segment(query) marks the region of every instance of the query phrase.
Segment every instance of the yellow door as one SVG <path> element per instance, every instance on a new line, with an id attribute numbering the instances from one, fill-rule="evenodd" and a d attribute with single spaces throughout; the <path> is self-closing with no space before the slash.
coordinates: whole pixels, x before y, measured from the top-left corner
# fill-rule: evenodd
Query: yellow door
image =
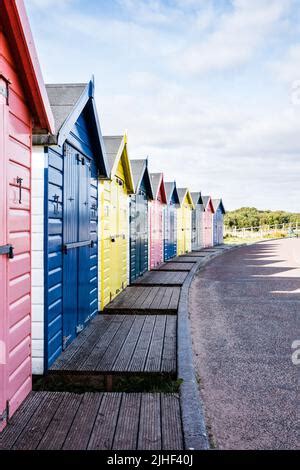
<path id="1" fill-rule="evenodd" d="M 110 237 L 111 229 L 110 231 L 111 223 L 111 181 L 100 181 L 100 198 L 101 204 L 99 204 L 100 210 L 99 218 L 101 222 L 100 223 L 99 252 L 100 252 L 99 257 L 100 261 L 99 266 L 99 283 L 101 295 L 100 298 L 100 309 L 102 310 L 106 304 L 110 301 L 110 258 L 111 242 Z"/>
<path id="2" fill-rule="evenodd" d="M 116 173 L 111 181 L 103 181 L 100 183 L 101 191 L 101 231 L 101 238 L 100 242 L 101 246 L 101 253 L 100 262 L 101 268 L 99 274 L 99 282 L 101 295 L 100 308 L 101 310 L 126 287 L 127 283 L 128 234 L 128 225 L 129 221 L 128 208 L 128 198 L 123 167 L 120 159 Z"/>
<path id="3" fill-rule="evenodd" d="M 110 229 L 110 268 L 109 272 L 110 282 L 109 281 L 110 289 L 110 301 L 117 295 L 119 287 L 119 263 L 118 259 L 119 249 L 119 235 L 118 231 L 119 227 L 119 188 L 117 178 L 114 178 L 111 184 L 111 206 Z"/>

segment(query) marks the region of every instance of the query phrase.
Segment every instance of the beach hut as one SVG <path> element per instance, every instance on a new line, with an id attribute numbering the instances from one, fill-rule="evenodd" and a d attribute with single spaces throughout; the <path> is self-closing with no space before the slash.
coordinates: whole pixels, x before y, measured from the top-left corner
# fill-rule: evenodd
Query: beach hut
<path id="1" fill-rule="evenodd" d="M 129 194 L 134 193 L 134 185 L 130 162 L 127 149 L 127 136 L 110 136 L 104 137 L 104 142 L 107 156 L 109 176 L 107 180 L 99 179 L 99 220 L 101 220 L 99 227 L 99 290 L 101 294 L 99 298 L 99 310 L 101 310 L 127 286 L 128 249 L 129 247 Z"/>
<path id="2" fill-rule="evenodd" d="M 214 209 L 211 197 L 209 196 L 202 196 L 204 210 L 203 236 L 204 246 L 206 248 L 213 246 L 213 221 Z"/>
<path id="3" fill-rule="evenodd" d="M 198 250 L 204 247 L 204 233 L 203 229 L 204 219 L 204 208 L 202 199 L 201 192 L 192 192 L 191 195 L 195 208 L 192 212 L 192 250 Z"/>
<path id="4" fill-rule="evenodd" d="M 179 207 L 177 211 L 177 254 L 180 255 L 191 251 L 191 231 L 192 211 L 194 208 L 194 204 L 190 192 L 187 188 L 179 188 L 177 189 L 179 200 Z"/>
<path id="5" fill-rule="evenodd" d="M 30 28 L 23 1 L 7 0 L 0 0 L 0 430 L 4 428 L 7 422 L 31 390 L 31 318 L 32 314 L 31 303 L 31 208 L 31 152 L 32 132 L 48 133 L 53 131 L 53 120 Z"/>
<path id="6" fill-rule="evenodd" d="M 165 185 L 167 204 L 164 210 L 164 260 L 166 261 L 176 256 L 177 252 L 177 210 L 179 206 L 179 199 L 177 190 L 175 182 L 166 182 Z"/>
<path id="7" fill-rule="evenodd" d="M 94 98 L 94 79 L 85 84 L 65 84 L 47 85 L 47 90 L 55 121 L 55 135 L 46 137 L 38 134 L 34 136 L 33 171 L 33 207 L 32 229 L 34 233 L 33 254 L 33 281 L 32 285 L 33 301 L 33 373 L 42 374 L 85 327 L 89 321 L 98 311 L 98 177 L 108 177 L 107 161 Z"/>
<path id="8" fill-rule="evenodd" d="M 223 244 L 223 235 L 224 219 L 225 209 L 223 204 L 222 199 L 213 199 L 212 202 L 214 208 L 213 223 L 213 243 L 214 245 L 218 245 Z"/>
<path id="9" fill-rule="evenodd" d="M 151 173 L 150 175 L 153 192 L 153 200 L 150 201 L 149 206 L 149 218 L 150 222 L 149 233 L 149 251 L 150 255 L 149 266 L 152 269 L 160 265 L 163 261 L 163 253 L 164 233 L 163 226 L 164 222 L 163 218 L 164 214 L 164 208 L 166 204 L 166 195 L 163 176 L 163 173 Z"/>
<path id="10" fill-rule="evenodd" d="M 148 201 L 153 199 L 153 193 L 151 181 L 148 169 L 148 163 L 146 159 L 142 160 L 131 160 L 131 165 L 135 190 L 134 194 L 130 196 L 130 200 L 129 204 L 130 208 L 130 257 L 129 270 L 130 282 L 132 282 L 148 270 Z"/>

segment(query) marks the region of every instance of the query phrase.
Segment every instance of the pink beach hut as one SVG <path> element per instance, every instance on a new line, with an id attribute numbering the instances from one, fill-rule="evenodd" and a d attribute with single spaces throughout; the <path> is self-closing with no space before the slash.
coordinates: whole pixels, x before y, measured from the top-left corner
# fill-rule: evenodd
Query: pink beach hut
<path id="1" fill-rule="evenodd" d="M 213 246 L 213 219 L 214 209 L 211 197 L 209 196 L 202 196 L 203 205 L 204 209 L 203 222 L 203 243 L 205 248 L 208 248 Z"/>
<path id="2" fill-rule="evenodd" d="M 155 268 L 163 262 L 164 227 L 163 212 L 167 202 L 163 176 L 163 173 L 152 173 L 150 175 L 154 199 L 150 203 L 150 216 L 149 246 L 150 254 L 149 261 L 150 269 Z"/>
<path id="3" fill-rule="evenodd" d="M 31 373 L 31 222 L 31 173 L 32 133 L 48 133 L 53 131 L 53 120 L 37 57 L 23 0 L 0 0 L 0 431 L 32 389 Z"/>

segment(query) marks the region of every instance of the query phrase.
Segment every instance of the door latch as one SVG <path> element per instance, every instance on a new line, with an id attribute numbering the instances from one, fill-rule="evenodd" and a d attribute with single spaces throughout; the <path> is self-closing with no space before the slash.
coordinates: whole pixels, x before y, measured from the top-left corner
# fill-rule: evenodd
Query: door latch
<path id="1" fill-rule="evenodd" d="M 22 204 L 22 186 L 23 178 L 19 177 L 17 177 L 16 181 L 19 186 L 19 204 Z"/>
<path id="2" fill-rule="evenodd" d="M 55 194 L 53 197 L 54 209 L 54 214 L 58 214 L 59 212 L 59 195 Z"/>

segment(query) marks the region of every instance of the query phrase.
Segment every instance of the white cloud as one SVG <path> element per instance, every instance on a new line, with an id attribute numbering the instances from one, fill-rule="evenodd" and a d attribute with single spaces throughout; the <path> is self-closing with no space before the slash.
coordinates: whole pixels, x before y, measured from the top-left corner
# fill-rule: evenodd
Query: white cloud
<path id="1" fill-rule="evenodd" d="M 274 71 L 278 78 L 286 82 L 290 83 L 291 87 L 296 80 L 300 80 L 300 43 L 291 45 L 287 51 L 286 51 L 284 56 L 280 60 L 274 61 L 269 64 L 271 69 Z"/>
<path id="2" fill-rule="evenodd" d="M 277 26 L 279 21 L 286 13 L 290 4 L 289 0 L 253 0 L 250 2 L 247 0 L 235 0 L 233 3 L 234 8 L 233 12 L 227 12 L 220 16 L 216 22 L 214 31 L 204 40 L 201 39 L 192 44 L 188 44 L 182 50 L 180 54 L 180 61 L 174 59 L 173 64 L 175 68 L 189 74 L 193 73 L 198 74 L 202 74 L 208 71 L 229 69 L 233 67 L 239 66 L 249 61 L 270 32 Z"/>

